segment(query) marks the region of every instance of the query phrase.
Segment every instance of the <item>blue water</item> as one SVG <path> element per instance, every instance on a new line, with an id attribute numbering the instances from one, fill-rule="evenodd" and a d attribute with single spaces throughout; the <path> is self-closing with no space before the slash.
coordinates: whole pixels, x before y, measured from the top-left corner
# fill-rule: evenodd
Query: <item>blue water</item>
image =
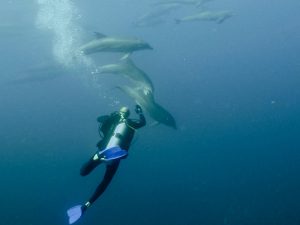
<path id="1" fill-rule="evenodd" d="M 154 84 L 156 100 L 175 117 L 179 129 L 175 130 L 164 125 L 150 126 L 153 121 L 147 114 L 148 126 L 139 130 L 126 160 L 123 160 L 117 173 L 108 189 L 77 224 L 124 225 L 254 225 L 300 225 L 300 219 L 300 139 L 300 39 L 299 20 L 300 2 L 295 0 L 283 1 L 259 1 L 215 0 L 205 6 L 210 10 L 231 10 L 235 15 L 219 25 L 214 22 L 193 22 L 176 25 L 173 20 L 198 11 L 192 6 L 185 6 L 169 14 L 164 23 L 153 27 L 137 28 L 132 25 L 136 18 L 151 10 L 151 1 L 91 0 L 36 0 L 32 1 L 2 0 L 0 10 L 0 62 L 1 66 L 0 83 L 0 135 L 1 225 L 40 225 L 67 224 L 66 210 L 72 206 L 86 201 L 102 178 L 104 167 L 100 166 L 90 176 L 82 178 L 79 174 L 80 167 L 96 150 L 98 138 L 96 117 L 100 115 L 108 114 L 124 105 L 134 108 L 134 101 L 115 88 L 124 79 L 115 75 L 96 76 L 91 73 L 95 66 L 115 62 L 123 55 L 116 53 L 100 53 L 77 59 L 72 56 L 77 47 L 92 39 L 94 30 L 109 35 L 141 38 L 150 43 L 155 50 L 135 52 L 131 57 L 138 66 L 148 73 Z M 36 67 L 45 65 L 60 66 L 59 70 L 36 71 Z M 33 75 L 44 75 L 46 79 L 14 82 Z"/>

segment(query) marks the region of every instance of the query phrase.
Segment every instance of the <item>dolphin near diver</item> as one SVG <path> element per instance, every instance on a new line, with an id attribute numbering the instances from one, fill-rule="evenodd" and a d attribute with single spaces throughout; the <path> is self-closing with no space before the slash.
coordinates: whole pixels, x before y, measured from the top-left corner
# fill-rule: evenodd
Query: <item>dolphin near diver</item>
<path id="1" fill-rule="evenodd" d="M 177 19 L 175 20 L 177 24 L 184 22 L 201 21 L 214 21 L 220 24 L 226 20 L 227 19 L 233 16 L 233 13 L 230 11 L 215 11 L 217 12 L 211 11 L 201 11 L 199 13 L 181 18 L 182 19 Z"/>
<path id="2" fill-rule="evenodd" d="M 116 88 L 118 88 L 129 96 L 136 101 L 136 103 L 140 105 L 144 110 L 148 112 L 148 113 L 153 119 L 159 123 L 165 124 L 167 126 L 177 129 L 176 122 L 173 116 L 165 109 L 160 105 L 156 103 L 152 92 L 148 92 L 140 89 L 138 88 L 134 88 L 127 86 L 120 86 Z"/>
<path id="3" fill-rule="evenodd" d="M 121 75 L 135 83 L 135 86 L 137 86 L 141 88 L 146 91 L 150 91 L 152 92 L 154 91 L 154 87 L 152 82 L 148 75 L 142 70 L 136 66 L 132 60 L 128 57 L 123 57 L 120 63 L 115 64 L 111 64 L 105 65 L 98 67 L 94 73 L 95 74 L 106 74 L 104 73 L 116 74 Z"/>
<path id="4" fill-rule="evenodd" d="M 102 52 L 113 52 L 130 53 L 141 50 L 152 50 L 153 48 L 148 43 L 143 40 L 135 38 L 110 37 L 99 33 L 95 33 L 96 37 L 97 38 L 85 44 L 79 48 L 80 53 L 88 55 L 93 53 Z"/>

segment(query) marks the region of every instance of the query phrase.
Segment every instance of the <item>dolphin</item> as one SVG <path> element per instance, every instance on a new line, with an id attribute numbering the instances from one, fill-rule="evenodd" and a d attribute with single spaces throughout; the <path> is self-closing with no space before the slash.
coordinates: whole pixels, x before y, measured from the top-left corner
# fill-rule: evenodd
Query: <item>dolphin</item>
<path id="1" fill-rule="evenodd" d="M 109 37 L 105 35 L 99 33 L 95 33 L 96 35 L 96 39 L 89 42 L 85 44 L 79 48 L 80 53 L 88 55 L 93 53 L 102 52 L 114 52 L 131 53 L 135 51 L 142 50 L 147 50 L 145 49 L 151 50 L 153 49 L 148 43 L 140 39 L 132 38 L 131 38 Z"/>
<path id="2" fill-rule="evenodd" d="M 227 19 L 233 16 L 233 13 L 230 11 L 215 11 L 217 12 L 209 11 L 202 11 L 202 12 L 189 16 L 184 17 L 180 19 L 177 19 L 175 20 L 177 24 L 181 23 L 181 22 L 200 21 L 216 21 L 219 25 Z"/>
<path id="3" fill-rule="evenodd" d="M 147 13 L 138 18 L 133 24 L 134 25 L 137 27 L 145 27 L 152 26 L 160 24 L 164 22 L 163 18 L 168 15 L 171 11 L 178 9 L 180 6 L 180 4 L 172 3 L 168 3 L 170 4 L 164 4 L 154 10 Z"/>
<path id="4" fill-rule="evenodd" d="M 166 1 L 161 1 L 151 4 L 154 5 L 161 5 L 172 4 L 189 5 L 194 5 L 198 7 L 202 5 L 207 2 L 212 1 L 210 0 L 164 0 Z"/>
<path id="5" fill-rule="evenodd" d="M 176 122 L 173 116 L 165 109 L 162 106 L 155 102 L 154 97 L 152 92 L 148 92 L 137 88 L 133 88 L 128 86 L 120 86 L 116 88 L 118 88 L 129 96 L 134 99 L 137 104 L 141 105 L 142 108 L 149 113 L 150 116 L 156 121 L 172 128 L 177 129 Z"/>
<path id="6" fill-rule="evenodd" d="M 55 79 L 63 76 L 60 74 L 52 74 L 42 75 L 32 74 L 30 75 L 26 75 L 7 82 L 8 85 L 21 85 L 31 83 L 38 83 L 46 81 Z"/>
<path id="7" fill-rule="evenodd" d="M 97 68 L 94 74 L 102 74 L 107 73 L 123 75 L 124 77 L 129 79 L 135 83 L 136 85 L 145 90 L 153 92 L 154 91 L 154 87 L 152 82 L 148 75 L 142 70 L 137 67 L 132 60 L 128 57 L 121 59 L 122 63 L 104 65 Z"/>
<path id="8" fill-rule="evenodd" d="M 65 75 L 67 73 L 66 72 L 65 68 L 60 65 L 49 63 L 43 63 L 32 67 L 27 68 L 23 70 L 22 70 L 18 72 L 24 74 L 19 76 L 18 76 L 11 80 L 7 82 L 7 84 L 12 85 L 19 85 L 36 82 L 37 83 L 55 79 L 59 78 Z"/>

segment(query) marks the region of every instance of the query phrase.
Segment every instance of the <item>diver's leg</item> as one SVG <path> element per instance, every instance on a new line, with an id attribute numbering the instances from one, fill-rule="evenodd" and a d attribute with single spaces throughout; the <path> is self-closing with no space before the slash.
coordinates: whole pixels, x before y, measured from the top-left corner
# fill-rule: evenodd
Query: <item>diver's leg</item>
<path id="1" fill-rule="evenodd" d="M 103 150 L 104 146 L 104 141 L 103 139 L 99 141 L 96 146 L 97 146 L 98 149 L 94 155 L 90 158 L 88 162 L 85 163 L 82 167 L 80 171 L 80 175 L 83 176 L 85 176 L 89 174 L 94 168 L 98 166 L 101 162 L 98 156 L 99 151 Z"/>
<path id="2" fill-rule="evenodd" d="M 91 198 L 90 197 L 89 203 L 92 204 L 96 199 L 102 195 L 111 181 L 117 170 L 120 162 L 119 160 L 116 161 L 112 163 L 114 164 L 108 165 L 107 164 L 106 169 L 104 177 L 101 183 L 99 184 Z"/>
<path id="3" fill-rule="evenodd" d="M 93 157 L 89 159 L 89 161 L 85 163 L 82 167 L 80 171 L 80 175 L 83 176 L 85 176 L 89 174 L 94 168 L 98 166 L 101 162 L 99 158 L 97 152 Z"/>

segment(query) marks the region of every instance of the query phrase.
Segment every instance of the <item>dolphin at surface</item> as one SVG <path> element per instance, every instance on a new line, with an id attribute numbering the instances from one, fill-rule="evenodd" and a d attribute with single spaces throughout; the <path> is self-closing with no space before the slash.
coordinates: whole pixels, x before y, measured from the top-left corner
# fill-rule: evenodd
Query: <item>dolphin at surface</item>
<path id="1" fill-rule="evenodd" d="M 95 33 L 97 38 L 85 44 L 79 48 L 80 53 L 88 55 L 93 53 L 102 52 L 112 52 L 131 53 L 140 50 L 151 50 L 153 49 L 148 43 L 143 40 L 135 38 L 110 37 L 99 33 Z"/>
<path id="2" fill-rule="evenodd" d="M 176 23 L 178 24 L 182 22 L 201 21 L 214 21 L 220 24 L 226 20 L 227 19 L 233 16 L 233 13 L 230 11 L 215 11 L 217 12 L 211 11 L 201 11 L 201 12 L 196 14 L 184 17 L 180 19 L 176 19 Z"/>
<path id="3" fill-rule="evenodd" d="M 151 91 L 152 92 L 154 91 L 154 87 L 152 82 L 148 75 L 142 70 L 137 67 L 132 60 L 128 57 L 120 59 L 123 62 L 116 64 L 110 64 L 98 67 L 94 74 L 102 74 L 107 73 L 123 75 L 124 77 L 129 79 L 134 82 L 137 86 L 147 91 Z"/>
<path id="4" fill-rule="evenodd" d="M 118 88 L 125 93 L 135 100 L 136 103 L 140 105 L 146 111 L 147 111 L 150 116 L 156 121 L 172 128 L 177 129 L 176 122 L 173 116 L 165 109 L 162 106 L 155 102 L 154 97 L 152 92 L 147 92 L 143 90 L 136 88 L 132 88 L 128 86 L 124 86 L 120 87 L 120 86 L 116 88 Z"/>

